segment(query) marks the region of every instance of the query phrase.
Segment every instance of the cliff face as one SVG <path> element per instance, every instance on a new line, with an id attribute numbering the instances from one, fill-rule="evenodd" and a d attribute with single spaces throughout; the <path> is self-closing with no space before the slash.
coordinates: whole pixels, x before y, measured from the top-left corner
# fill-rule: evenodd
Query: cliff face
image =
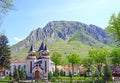
<path id="1" fill-rule="evenodd" d="M 15 45 L 14 45 L 11 47 L 12 55 L 14 55 L 18 52 L 19 52 L 25 48 L 30 47 L 31 44 L 35 44 L 38 45 L 37 43 L 44 40 L 45 41 L 46 41 L 48 45 L 52 43 L 57 42 L 56 39 L 57 38 L 63 41 L 63 42 L 67 42 L 69 45 L 69 42 L 74 41 L 79 41 L 86 45 L 91 46 L 95 46 L 99 43 L 102 44 L 109 45 L 112 41 L 111 37 L 101 28 L 94 25 L 88 25 L 80 22 L 70 21 L 51 21 L 53 22 L 49 22 L 44 28 L 39 28 L 31 32 L 29 36 L 27 38 Z"/>

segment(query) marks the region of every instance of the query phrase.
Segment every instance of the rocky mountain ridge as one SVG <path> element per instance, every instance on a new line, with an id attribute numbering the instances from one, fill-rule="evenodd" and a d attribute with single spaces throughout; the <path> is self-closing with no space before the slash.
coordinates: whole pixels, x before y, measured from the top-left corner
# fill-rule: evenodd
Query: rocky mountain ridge
<path id="1" fill-rule="evenodd" d="M 48 45 L 52 43 L 56 42 L 56 40 L 57 38 L 69 44 L 69 42 L 74 41 L 79 41 L 86 45 L 91 46 L 97 46 L 99 44 L 104 45 L 108 45 L 112 43 L 112 39 L 111 38 L 105 31 L 105 30 L 97 26 L 91 24 L 89 25 L 79 22 L 71 21 L 51 21 L 53 22 L 49 22 L 44 28 L 39 28 L 35 30 L 33 30 L 27 38 L 17 44 L 12 46 L 11 49 L 12 55 L 15 55 L 16 53 L 21 51 L 26 48 L 30 47 L 31 44 L 35 44 L 35 46 L 39 47 L 38 44 L 41 44 L 37 42 L 45 41 L 47 44 Z"/>

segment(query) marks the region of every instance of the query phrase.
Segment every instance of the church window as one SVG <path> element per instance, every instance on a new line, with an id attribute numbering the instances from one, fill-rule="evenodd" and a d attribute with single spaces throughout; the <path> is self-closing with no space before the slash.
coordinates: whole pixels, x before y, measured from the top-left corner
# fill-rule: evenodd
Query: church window
<path id="1" fill-rule="evenodd" d="M 32 61 L 30 61 L 30 73 L 32 73 Z"/>
<path id="2" fill-rule="evenodd" d="M 47 71 L 47 61 L 45 61 L 45 74 Z"/>

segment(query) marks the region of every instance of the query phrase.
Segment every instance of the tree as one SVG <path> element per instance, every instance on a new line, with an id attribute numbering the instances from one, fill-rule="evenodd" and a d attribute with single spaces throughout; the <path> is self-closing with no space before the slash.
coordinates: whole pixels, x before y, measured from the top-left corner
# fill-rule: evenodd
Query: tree
<path id="1" fill-rule="evenodd" d="M 91 49 L 89 52 L 89 54 L 91 58 L 97 66 L 97 68 L 101 76 L 101 70 L 103 65 L 101 64 L 104 64 L 106 60 L 106 56 L 110 55 L 110 51 L 109 50 L 101 49 Z"/>
<path id="2" fill-rule="evenodd" d="M 4 35 L 0 35 L 0 68 L 1 68 L 5 67 L 3 68 L 9 69 L 10 67 L 10 60 L 9 62 L 10 58 L 10 48 L 8 44 L 7 46 L 8 41 L 7 37 Z"/>
<path id="3" fill-rule="evenodd" d="M 19 73 L 20 80 L 21 79 L 23 79 L 21 80 L 26 79 L 26 72 L 24 67 L 22 67 Z"/>
<path id="4" fill-rule="evenodd" d="M 51 72 L 48 72 L 48 80 L 51 80 L 53 75 L 52 74 Z"/>
<path id="5" fill-rule="evenodd" d="M 51 59 L 55 64 L 55 69 L 57 69 L 57 65 L 60 65 L 62 60 L 62 55 L 60 53 L 56 52 L 54 52 L 51 57 Z"/>
<path id="6" fill-rule="evenodd" d="M 0 21 L 2 17 L 8 13 L 8 11 L 14 9 L 13 3 L 12 5 L 13 0 L 0 0 Z"/>
<path id="7" fill-rule="evenodd" d="M 60 76 L 64 76 L 64 72 L 62 68 L 60 71 Z"/>
<path id="8" fill-rule="evenodd" d="M 120 65 L 120 48 L 117 48 L 113 49 L 110 55 L 112 62 L 112 64 L 116 65 Z"/>
<path id="9" fill-rule="evenodd" d="M 15 68 L 13 74 L 14 79 L 18 81 L 20 78 L 18 68 L 17 70 L 15 66 Z"/>
<path id="10" fill-rule="evenodd" d="M 12 77 L 11 70 L 9 75 L 10 79 L 8 80 L 12 80 Z"/>
<path id="11" fill-rule="evenodd" d="M 89 75 L 91 71 L 92 73 L 91 66 L 92 68 L 92 63 L 93 63 L 92 59 L 88 56 L 87 58 L 84 58 L 82 62 L 83 66 L 87 68 L 87 71 L 83 73 L 86 75 L 86 73 L 89 73 Z"/>
<path id="12" fill-rule="evenodd" d="M 72 77 L 74 74 L 74 66 L 75 64 L 79 64 L 80 63 L 80 59 L 79 55 L 75 54 L 70 54 L 72 55 L 68 55 L 67 58 L 69 62 L 70 64 L 71 62 L 72 68 Z"/>
<path id="13" fill-rule="evenodd" d="M 112 35 L 115 41 L 117 41 L 119 47 L 120 45 L 120 11 L 117 16 L 114 14 L 113 13 L 111 17 L 110 18 L 109 23 L 107 27 L 107 31 Z"/>
<path id="14" fill-rule="evenodd" d="M 107 60 L 104 67 L 104 74 L 103 79 L 107 82 L 105 83 L 109 83 L 110 80 L 112 80 L 112 72 L 109 66 Z"/>
<path id="15" fill-rule="evenodd" d="M 53 74 L 53 76 L 58 77 L 59 75 L 59 70 L 57 68 Z"/>
<path id="16" fill-rule="evenodd" d="M 92 63 L 92 59 L 90 57 L 86 57 L 88 58 L 83 59 L 82 63 L 83 65 L 84 66 L 88 68 L 90 67 Z"/>

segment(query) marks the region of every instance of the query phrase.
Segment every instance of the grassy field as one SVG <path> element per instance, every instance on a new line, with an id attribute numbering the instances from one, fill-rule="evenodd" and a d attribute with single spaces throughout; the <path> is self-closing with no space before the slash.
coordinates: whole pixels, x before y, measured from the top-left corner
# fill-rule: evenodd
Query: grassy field
<path id="1" fill-rule="evenodd" d="M 84 58 L 84 57 L 88 56 L 88 51 L 93 48 L 97 48 L 96 47 L 92 47 L 84 44 L 82 43 L 80 42 L 82 41 L 76 40 L 72 40 L 68 42 L 66 42 L 58 38 L 56 38 L 56 42 L 50 44 L 49 45 L 47 41 L 48 48 L 50 52 L 50 54 L 51 56 L 53 52 L 57 52 L 61 53 L 64 58 L 66 55 L 71 55 L 69 54 L 75 53 L 79 54 L 79 56 Z M 17 53 L 15 53 L 17 54 L 11 57 L 14 58 L 27 57 L 29 48 L 24 48 L 23 50 Z M 38 51 L 38 49 L 41 43 L 40 42 L 36 42 L 36 46 L 35 44 L 36 48 L 36 51 Z M 109 48 L 111 47 L 105 46 L 102 47 L 105 48 Z"/>

